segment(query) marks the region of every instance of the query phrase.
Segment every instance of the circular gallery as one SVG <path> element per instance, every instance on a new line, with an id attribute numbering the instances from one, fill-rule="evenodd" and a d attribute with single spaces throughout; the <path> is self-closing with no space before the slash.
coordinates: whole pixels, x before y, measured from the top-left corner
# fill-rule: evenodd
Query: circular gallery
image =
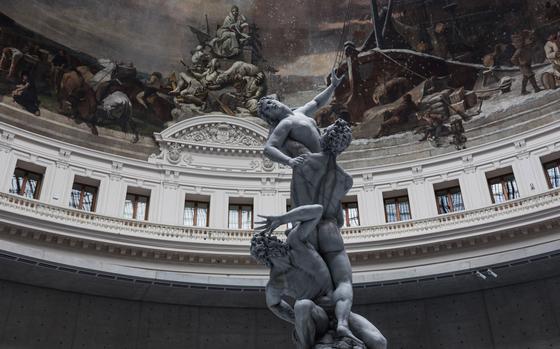
<path id="1" fill-rule="evenodd" d="M 28 349 L 171 348 L 229 349 L 234 348 L 485 349 L 560 348 L 560 91 L 556 89 L 560 74 L 560 8 L 551 2 L 521 0 L 436 2 L 409 0 L 297 2 L 284 7 L 273 1 L 198 2 L 191 0 L 176 2 L 121 0 L 109 4 L 96 0 L 75 5 L 64 1 L 4 0 L 0 10 L 0 348 Z"/>

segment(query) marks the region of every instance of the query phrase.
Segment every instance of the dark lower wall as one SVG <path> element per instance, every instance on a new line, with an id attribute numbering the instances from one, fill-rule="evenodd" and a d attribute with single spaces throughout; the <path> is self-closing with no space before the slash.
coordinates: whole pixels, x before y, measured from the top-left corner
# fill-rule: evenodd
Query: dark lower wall
<path id="1" fill-rule="evenodd" d="M 0 281 L 0 349 L 55 349 L 151 348 L 155 349 L 192 348 L 217 349 L 284 349 L 293 347 L 290 341 L 291 327 L 278 320 L 266 309 L 219 308 L 176 305 L 131 301 L 66 292 L 4 281 Z M 356 307 L 355 311 L 367 316 L 380 328 L 389 341 L 389 349 L 411 349 L 462 348 L 479 349 L 493 348 L 508 349 L 527 349 L 560 348 L 560 277 L 523 284 L 457 295 L 402 302 L 378 304 Z"/>

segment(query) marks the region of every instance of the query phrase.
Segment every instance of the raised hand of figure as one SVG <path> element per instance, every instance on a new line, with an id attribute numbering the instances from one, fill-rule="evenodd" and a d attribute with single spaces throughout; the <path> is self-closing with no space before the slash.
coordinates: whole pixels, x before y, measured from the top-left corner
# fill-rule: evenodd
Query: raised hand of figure
<path id="1" fill-rule="evenodd" d="M 295 158 L 290 159 L 288 163 L 288 164 L 291 168 L 295 168 L 300 166 L 304 164 L 305 161 L 308 156 L 308 154 L 303 154 Z"/>
<path id="2" fill-rule="evenodd" d="M 332 71 L 331 74 L 331 85 L 335 87 L 337 87 L 345 77 L 345 74 L 344 74 L 340 77 L 337 76 L 335 67 Z"/>
<path id="3" fill-rule="evenodd" d="M 256 224 L 255 230 L 262 233 L 267 232 L 271 232 L 273 231 L 281 225 L 281 223 L 278 216 L 268 216 L 258 215 L 258 217 L 265 219 L 254 223 Z"/>

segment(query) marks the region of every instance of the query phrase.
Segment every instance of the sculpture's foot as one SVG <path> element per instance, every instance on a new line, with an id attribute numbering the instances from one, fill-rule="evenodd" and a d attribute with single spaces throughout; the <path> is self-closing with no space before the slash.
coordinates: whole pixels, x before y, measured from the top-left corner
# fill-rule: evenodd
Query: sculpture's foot
<path id="1" fill-rule="evenodd" d="M 342 337 L 347 337 L 360 346 L 364 346 L 364 343 L 359 339 L 355 336 L 353 334 L 350 329 L 346 326 L 339 324 L 337 327 L 337 336 Z"/>

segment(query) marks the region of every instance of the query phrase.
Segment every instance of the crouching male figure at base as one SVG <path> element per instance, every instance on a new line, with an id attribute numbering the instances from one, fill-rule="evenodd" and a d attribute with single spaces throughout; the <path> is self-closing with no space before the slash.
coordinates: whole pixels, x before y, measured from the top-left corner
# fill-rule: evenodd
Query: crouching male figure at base
<path id="1" fill-rule="evenodd" d="M 323 259 L 308 240 L 323 215 L 323 207 L 319 205 L 305 205 L 294 209 L 281 216 L 266 216 L 263 225 L 259 227 L 251 242 L 251 254 L 259 262 L 270 268 L 270 279 L 266 288 L 266 297 L 267 305 L 274 314 L 295 326 L 295 339 L 298 349 L 310 349 L 323 344 L 333 344 L 341 340 L 351 341 L 354 347 L 372 349 L 386 349 L 387 341 L 376 327 L 363 317 L 351 312 L 347 322 L 355 338 L 337 338 L 334 312 L 335 304 L 333 297 L 333 282 L 328 267 Z M 293 228 L 287 232 L 286 243 L 271 234 L 275 229 L 287 223 L 293 223 Z M 293 307 L 282 298 L 286 296 L 294 298 L 295 302 Z"/>

